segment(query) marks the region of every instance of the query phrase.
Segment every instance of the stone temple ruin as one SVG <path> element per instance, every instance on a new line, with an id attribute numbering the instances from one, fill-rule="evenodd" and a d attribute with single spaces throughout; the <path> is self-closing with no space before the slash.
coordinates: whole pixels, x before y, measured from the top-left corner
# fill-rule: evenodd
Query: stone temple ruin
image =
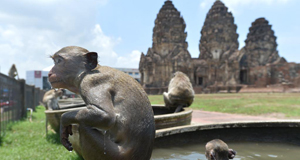
<path id="1" fill-rule="evenodd" d="M 231 12 L 228 12 L 228 8 L 221 1 L 217 0 L 213 5 L 207 14 L 201 33 L 199 48 L 200 54 L 198 58 L 192 58 L 187 49 L 187 45 L 186 38 L 187 34 L 185 30 L 186 25 L 183 18 L 170 0 L 167 0 L 162 7 L 157 15 L 153 32 L 153 43 L 151 48 L 149 48 L 146 55 L 142 53 L 140 61 L 139 68 L 141 75 L 141 82 L 147 93 L 154 94 L 159 94 L 167 90 L 167 86 L 172 74 L 178 71 L 184 72 L 190 79 L 194 87 L 195 93 L 210 92 L 218 92 L 222 91 L 229 92 L 247 91 L 247 88 L 289 88 L 300 87 L 300 64 L 292 63 L 288 63 L 284 58 L 279 56 L 277 49 L 276 37 L 268 21 L 264 18 L 259 18 L 254 21 L 249 29 L 249 32 L 245 41 L 245 46 L 239 51 L 238 35 L 236 31 L 237 27 L 234 23 L 234 18 Z"/>
<path id="2" fill-rule="evenodd" d="M 153 41 L 152 48 L 149 48 L 146 55 L 142 54 L 141 57 L 139 69 L 141 74 L 141 80 L 145 87 L 155 87 L 159 88 L 164 87 L 166 88 L 171 78 L 171 75 L 177 71 L 181 71 L 187 74 L 191 78 L 193 75 L 193 68 L 192 59 L 190 54 L 187 49 L 188 45 L 186 41 L 187 34 L 185 30 L 186 25 L 183 19 L 180 15 L 180 13 L 174 6 L 171 1 L 166 1 L 162 8 L 160 10 L 155 21 L 155 26 L 153 30 Z"/>

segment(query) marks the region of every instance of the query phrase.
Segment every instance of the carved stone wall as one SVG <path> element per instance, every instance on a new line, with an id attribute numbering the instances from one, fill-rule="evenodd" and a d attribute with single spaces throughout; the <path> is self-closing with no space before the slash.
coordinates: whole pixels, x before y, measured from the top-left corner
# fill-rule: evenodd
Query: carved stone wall
<path id="1" fill-rule="evenodd" d="M 295 87 L 300 85 L 299 81 L 300 75 L 300 64 L 292 63 L 273 63 L 273 64 L 262 66 L 258 66 L 250 68 L 249 71 L 250 76 L 249 77 L 249 84 L 250 84 L 256 87 L 266 87 L 269 85 L 280 84 L 287 85 L 287 84 Z"/>
<path id="2" fill-rule="evenodd" d="M 158 13 L 153 30 L 153 42 L 152 47 L 148 49 L 147 54 L 142 53 L 139 68 L 141 75 L 141 82 L 147 93 L 154 94 L 160 94 L 164 91 L 167 91 L 167 87 L 173 73 L 177 71 L 181 71 L 189 77 L 194 87 L 195 93 L 202 92 L 208 93 L 215 92 L 219 92 L 219 90 L 226 90 L 229 92 L 234 92 L 239 90 L 245 85 L 253 87 L 265 87 L 275 85 L 296 86 L 300 86 L 300 64 L 291 63 L 287 63 L 285 59 L 279 56 L 277 49 L 276 37 L 268 21 L 264 18 L 259 18 L 254 21 L 249 29 L 249 32 L 245 41 L 246 45 L 239 51 L 238 35 L 236 32 L 237 27 L 234 23 L 234 18 L 231 12 L 228 12 L 228 8 L 219 0 L 215 1 L 208 13 L 201 31 L 201 35 L 199 47 L 200 53 L 199 58 L 192 58 L 187 49 L 188 45 L 186 41 L 187 34 L 185 30 L 186 25 L 178 10 L 174 6 L 170 0 L 167 0 Z"/>
<path id="3" fill-rule="evenodd" d="M 162 7 L 159 12 L 155 21 L 155 25 L 153 29 L 153 41 L 152 48 L 149 48 L 145 56 L 142 52 L 139 69 L 142 75 L 141 83 L 146 87 L 167 87 L 169 82 L 171 78 L 171 75 L 177 71 L 181 71 L 188 75 L 190 79 L 193 75 L 193 65 L 191 62 L 191 56 L 187 49 L 188 45 L 186 39 L 187 34 L 185 30 L 186 25 L 178 10 L 174 6 L 171 1 L 166 1 Z"/>
<path id="4" fill-rule="evenodd" d="M 238 47 L 238 35 L 236 32 L 237 27 L 234 23 L 234 19 L 231 12 L 228 12 L 228 8 L 220 1 L 215 1 L 215 2 L 207 14 L 204 24 L 201 31 L 201 36 L 199 48 L 200 52 L 198 61 L 205 60 L 207 65 L 195 65 L 195 71 L 197 83 L 196 84 L 205 86 L 216 85 L 236 85 L 239 80 L 237 71 L 239 71 L 239 65 L 237 61 L 238 57 L 236 56 Z M 200 75 L 198 71 L 205 70 L 206 72 L 206 76 Z M 203 80 L 202 84 L 200 80 Z M 194 60 L 195 62 L 198 60 Z"/>
<path id="5" fill-rule="evenodd" d="M 238 49 L 239 44 L 238 43 L 238 35 L 236 32 L 237 27 L 234 23 L 234 19 L 231 12 L 228 12 L 228 8 L 220 1 L 215 1 L 215 2 L 207 14 L 204 24 L 201 31 L 201 36 L 199 48 L 200 52 L 199 58 L 202 59 L 208 60 L 212 59 L 217 60 L 222 60 L 228 57 L 224 57 L 224 53 L 229 52 L 228 56 L 233 52 Z"/>
<path id="6" fill-rule="evenodd" d="M 258 18 L 253 22 L 251 27 L 249 28 L 249 32 L 245 41 L 246 44 L 244 48 L 242 49 L 244 53 L 245 58 L 244 59 L 244 67 L 248 68 L 253 67 L 259 66 L 263 66 L 269 63 L 273 63 L 279 59 L 280 59 L 277 49 L 276 36 L 275 37 L 274 32 L 271 28 L 271 24 L 270 26 L 269 23 L 265 18 Z"/>

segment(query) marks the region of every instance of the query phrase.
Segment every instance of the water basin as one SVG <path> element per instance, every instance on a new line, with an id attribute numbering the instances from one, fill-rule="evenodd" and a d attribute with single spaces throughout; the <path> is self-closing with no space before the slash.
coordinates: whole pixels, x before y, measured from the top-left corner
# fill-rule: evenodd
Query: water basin
<path id="1" fill-rule="evenodd" d="M 299 160 L 299 154 L 300 146 L 290 144 L 278 143 L 266 143 L 244 142 L 227 142 L 228 146 L 233 149 L 237 150 L 237 154 L 234 160 Z M 175 160 L 173 159 L 180 160 L 206 160 L 205 155 L 205 143 L 201 143 L 197 144 L 190 143 L 192 144 L 177 146 L 172 146 L 164 148 L 157 148 L 153 151 L 151 159 L 154 160 Z"/>
<path id="2" fill-rule="evenodd" d="M 153 151 L 152 158 L 154 160 L 169 159 L 196 159 L 205 160 L 205 144 L 209 141 L 215 139 L 221 139 L 227 143 L 229 147 L 237 151 L 237 156 L 233 159 L 240 160 L 300 160 L 298 153 L 300 150 L 300 120 L 268 120 L 270 121 L 242 122 L 230 122 L 206 124 L 195 124 L 162 129 L 156 131 L 155 147 Z"/>

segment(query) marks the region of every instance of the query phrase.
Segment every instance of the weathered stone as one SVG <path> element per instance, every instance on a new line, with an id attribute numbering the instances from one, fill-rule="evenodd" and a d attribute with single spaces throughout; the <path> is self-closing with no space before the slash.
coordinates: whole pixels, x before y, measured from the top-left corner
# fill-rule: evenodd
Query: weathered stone
<path id="1" fill-rule="evenodd" d="M 249 28 L 249 32 L 245 41 L 246 45 L 244 48 L 245 49 L 245 53 L 247 66 L 244 66 L 249 68 L 250 67 L 263 66 L 269 63 L 272 63 L 280 59 L 277 49 L 276 36 L 275 37 L 274 32 L 271 28 L 271 26 L 265 18 L 258 18 L 253 22 L 251 27 Z"/>
<path id="2" fill-rule="evenodd" d="M 167 87 L 172 74 L 177 71 L 181 71 L 188 75 L 191 80 L 193 73 L 193 66 L 191 62 L 191 58 L 190 54 L 187 49 L 188 43 L 187 45 L 186 38 L 187 34 L 185 30 L 186 25 L 178 10 L 174 6 L 171 1 L 165 1 L 165 3 L 160 10 L 155 21 L 155 26 L 153 30 L 153 41 L 152 48 L 149 48 L 147 53 L 145 56 L 142 52 L 139 68 L 142 76 L 141 81 L 142 85 L 146 87 Z"/>
<path id="3" fill-rule="evenodd" d="M 193 60 L 195 64 L 200 63 L 199 61 L 206 61 L 205 66 L 203 62 L 201 63 L 202 65 L 195 65 L 196 84 L 201 85 L 205 87 L 213 85 L 235 85 L 239 82 L 238 80 L 239 64 L 237 60 L 239 55 L 238 50 L 237 51 L 239 45 L 237 40 L 238 36 L 236 32 L 237 27 L 234 23 L 234 19 L 231 13 L 232 12 L 228 12 L 228 8 L 220 1 L 216 1 L 211 8 L 208 13 L 201 31 L 201 36 L 199 48 L 200 50 L 200 55 L 198 60 L 196 59 Z"/>
<path id="4" fill-rule="evenodd" d="M 219 0 L 215 1 L 208 13 L 201 31 L 201 35 L 199 47 L 200 53 L 199 58 L 191 58 L 187 48 L 185 27 L 185 23 L 179 12 L 174 6 L 171 1 L 167 0 L 160 10 L 155 21 L 155 26 L 153 30 L 153 43 L 151 48 L 149 48 L 145 56 L 142 52 L 139 68 L 141 75 L 141 82 L 147 93 L 154 94 L 160 94 L 167 90 L 167 86 L 172 74 L 177 71 L 181 71 L 189 77 L 194 87 L 195 93 L 203 92 L 208 93 L 225 91 L 229 92 L 233 92 L 237 91 L 244 86 L 253 87 L 267 87 L 280 85 L 284 88 L 294 86 L 300 86 L 300 64 L 288 63 L 284 58 L 279 56 L 277 49 L 276 37 L 268 21 L 264 18 L 259 18 L 254 21 L 249 29 L 249 32 L 245 41 L 246 45 L 239 51 L 238 35 L 236 32 L 237 27 L 234 23 L 234 18 L 232 13 L 228 12 L 228 8 Z"/>
<path id="5" fill-rule="evenodd" d="M 238 49 L 239 44 L 238 43 L 238 35 L 236 32 L 237 27 L 234 23 L 234 19 L 231 12 L 228 12 L 228 8 L 220 1 L 216 1 L 211 8 L 208 13 L 201 31 L 201 36 L 199 48 L 200 50 L 200 54 L 199 58 L 207 60 L 214 59 L 214 60 L 227 59 L 231 53 Z M 227 55 L 223 53 L 229 52 Z"/>

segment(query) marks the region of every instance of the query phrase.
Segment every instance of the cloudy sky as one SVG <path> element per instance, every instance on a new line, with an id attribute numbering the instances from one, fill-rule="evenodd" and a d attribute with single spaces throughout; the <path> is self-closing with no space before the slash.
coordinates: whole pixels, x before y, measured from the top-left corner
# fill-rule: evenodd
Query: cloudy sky
<path id="1" fill-rule="evenodd" d="M 152 46 L 152 32 L 156 16 L 165 0 L 140 1 L 142 0 L 89 0 L 85 1 L 81 0 L 19 0 L 15 1 L 7 0 L 0 0 L 0 73 L 7 74 L 12 64 L 16 64 L 20 78 L 25 78 L 27 70 L 42 70 L 52 65 L 53 61 L 48 57 L 61 48 L 66 46 L 75 45 L 83 47 L 89 50 L 99 52 L 99 64 L 113 67 L 138 68 L 138 65 L 141 52 L 146 52 L 148 48 Z M 300 63 L 300 51 L 298 50 L 300 33 L 299 8 L 300 4 L 300 0 L 222 0 L 233 14 L 238 29 L 240 48 L 244 47 L 244 41 L 247 35 L 249 27 L 254 20 L 260 17 L 265 17 L 271 24 L 277 38 L 279 55 L 284 57 L 290 62 L 295 62 Z M 200 38 L 200 31 L 203 25 L 207 13 L 215 0 L 191 0 L 187 1 L 179 0 L 173 0 L 173 4 L 181 13 L 187 25 L 186 30 L 188 34 L 187 41 L 189 45 L 188 49 L 193 57 L 199 57 L 199 51 L 198 47 Z"/>

